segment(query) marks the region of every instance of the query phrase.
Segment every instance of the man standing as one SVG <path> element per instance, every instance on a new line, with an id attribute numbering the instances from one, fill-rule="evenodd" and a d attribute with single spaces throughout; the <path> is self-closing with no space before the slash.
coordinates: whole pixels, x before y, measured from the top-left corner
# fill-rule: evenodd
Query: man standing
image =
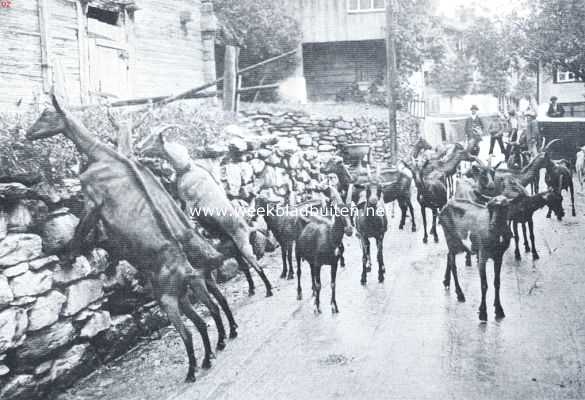
<path id="1" fill-rule="evenodd" d="M 484 129 L 483 124 L 481 118 L 477 115 L 478 108 L 476 105 L 472 105 L 470 111 L 471 109 L 471 116 L 466 119 L 465 125 L 465 129 L 466 141 L 470 139 L 474 136 L 482 134 Z M 471 150 L 471 154 L 475 155 L 479 154 L 479 146 L 475 146 L 477 147 Z"/>
<path id="2" fill-rule="evenodd" d="M 509 129 L 508 142 L 505 155 L 505 161 L 507 162 L 509 158 L 511 150 L 513 145 L 517 145 L 518 137 L 518 120 L 516 114 L 514 110 L 509 110 L 509 118 L 508 125 Z"/>
<path id="3" fill-rule="evenodd" d="M 547 112 L 547 116 L 550 117 L 556 118 L 557 117 L 563 117 L 565 112 L 563 107 L 559 104 L 557 103 L 557 99 L 558 100 L 556 96 L 551 96 L 550 101 L 549 107 Z"/>
<path id="4" fill-rule="evenodd" d="M 493 149 L 496 142 L 498 143 L 501 153 L 505 155 L 505 149 L 503 141 L 503 135 L 507 125 L 504 114 L 500 113 L 497 118 L 492 121 L 488 127 L 488 131 L 490 135 L 490 140 L 489 155 L 493 155 Z"/>

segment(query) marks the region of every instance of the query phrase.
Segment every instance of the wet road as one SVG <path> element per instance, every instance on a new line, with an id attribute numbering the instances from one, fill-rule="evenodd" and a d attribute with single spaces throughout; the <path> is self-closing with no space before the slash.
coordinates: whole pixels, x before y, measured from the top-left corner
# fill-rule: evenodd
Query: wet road
<path id="1" fill-rule="evenodd" d="M 295 281 L 279 280 L 280 258 L 279 250 L 263 262 L 277 290 L 273 298 L 264 298 L 260 291 L 254 298 L 245 298 L 245 283 L 240 278 L 225 288 L 235 305 L 240 337 L 229 342 L 226 350 L 218 354 L 211 370 L 197 372 L 197 382 L 189 385 L 182 383 L 187 368 L 182 344 L 174 331 L 169 330 L 163 339 L 145 344 L 114 364 L 104 368 L 62 396 L 60 400 L 79 399 L 304 399 L 366 398 L 370 399 L 585 399 L 585 281 L 583 249 L 585 196 L 577 194 L 577 217 L 567 217 L 564 221 L 546 220 L 544 209 L 536 213 L 536 240 L 541 259 L 534 263 L 528 253 L 520 263 L 513 259 L 513 249 L 506 253 L 502 275 L 502 301 L 507 317 L 498 323 L 493 319 L 493 271 L 488 263 L 488 324 L 480 324 L 477 314 L 480 298 L 479 278 L 475 267 L 465 267 L 463 256 L 458 257 L 460 279 L 468 302 L 459 303 L 453 291 L 444 291 L 442 280 L 446 259 L 446 246 L 440 229 L 440 243 L 423 245 L 421 232 L 397 231 L 398 215 L 393 220 L 385 241 L 386 283 L 378 284 L 374 267 L 366 287 L 360 285 L 361 253 L 356 237 L 345 238 L 347 267 L 338 273 L 337 296 L 340 314 L 334 316 L 329 309 L 329 267 L 322 268 L 322 315 L 313 312 L 308 265 L 303 270 L 304 300 L 296 301 Z M 196 334 L 198 357 L 203 354 Z"/>

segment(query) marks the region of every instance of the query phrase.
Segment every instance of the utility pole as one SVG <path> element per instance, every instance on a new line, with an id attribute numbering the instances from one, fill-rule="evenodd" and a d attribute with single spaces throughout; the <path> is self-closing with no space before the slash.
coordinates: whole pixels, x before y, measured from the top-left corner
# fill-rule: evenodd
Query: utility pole
<path id="1" fill-rule="evenodd" d="M 386 0 L 386 52 L 387 74 L 386 86 L 387 88 L 387 98 L 389 117 L 389 129 L 391 157 L 391 164 L 396 165 L 398 161 L 398 148 L 397 135 L 396 112 L 396 78 L 397 73 L 395 39 L 395 24 L 393 0 Z"/>

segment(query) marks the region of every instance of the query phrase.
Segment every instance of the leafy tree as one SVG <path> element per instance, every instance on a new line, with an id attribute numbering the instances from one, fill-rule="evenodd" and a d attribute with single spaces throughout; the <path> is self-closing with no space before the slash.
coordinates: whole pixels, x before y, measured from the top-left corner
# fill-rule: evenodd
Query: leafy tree
<path id="1" fill-rule="evenodd" d="M 447 96 L 451 99 L 455 97 L 461 97 L 469 92 L 473 82 L 473 66 L 462 56 L 452 55 L 442 63 L 435 66 L 431 72 L 429 79 L 432 86 L 440 93 Z"/>
<path id="2" fill-rule="evenodd" d="M 585 2 L 581 0 L 533 0 L 526 4 L 529 8 L 529 14 L 522 22 L 523 30 L 526 36 L 525 57 L 535 65 L 540 61 L 546 68 L 560 68 L 572 72 L 579 79 L 585 81 L 585 28 Z"/>

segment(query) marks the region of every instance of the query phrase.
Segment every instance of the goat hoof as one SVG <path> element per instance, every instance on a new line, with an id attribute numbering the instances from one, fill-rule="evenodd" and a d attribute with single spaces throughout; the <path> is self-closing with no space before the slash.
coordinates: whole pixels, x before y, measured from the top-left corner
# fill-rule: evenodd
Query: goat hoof
<path id="1" fill-rule="evenodd" d="M 531 251 L 530 247 L 525 247 L 525 253 L 529 253 Z"/>
<path id="2" fill-rule="evenodd" d="M 550 219 L 551 217 L 551 216 L 547 214 L 546 217 L 546 218 Z"/>
<path id="3" fill-rule="evenodd" d="M 537 252 L 533 252 L 533 260 L 538 260 L 540 258 L 538 253 Z"/>
<path id="4" fill-rule="evenodd" d="M 314 313 L 318 315 L 319 314 L 321 314 L 321 310 L 319 306 L 315 306 L 314 311 Z"/>
<path id="5" fill-rule="evenodd" d="M 271 289 L 267 289 L 266 293 L 266 297 L 272 297 L 273 295 L 273 293 Z"/>
<path id="6" fill-rule="evenodd" d="M 189 372 L 185 380 L 186 383 L 192 383 L 196 381 L 196 378 L 194 372 L 193 373 Z"/>
<path id="7" fill-rule="evenodd" d="M 287 279 L 287 280 L 291 280 L 294 279 L 294 274 L 290 273 L 292 274 L 288 274 Z"/>
<path id="8" fill-rule="evenodd" d="M 439 240 L 438 236 L 435 236 L 434 238 L 434 242 L 437 243 L 439 242 Z"/>
<path id="9" fill-rule="evenodd" d="M 371 266 L 367 266 L 369 267 L 366 267 L 366 272 L 369 272 L 367 273 L 371 272 L 371 268 L 372 270 Z"/>
<path id="10" fill-rule="evenodd" d="M 487 322 L 487 312 L 484 310 L 480 310 L 479 315 L 479 317 L 480 321 L 485 322 Z"/>
<path id="11" fill-rule="evenodd" d="M 302 300 L 302 293 L 300 292 L 299 291 L 297 295 L 297 299 L 298 301 Z"/>
<path id="12" fill-rule="evenodd" d="M 399 225 L 399 229 L 398 227 L 399 230 L 403 230 L 404 226 L 403 225 Z"/>
<path id="13" fill-rule="evenodd" d="M 255 289 L 251 289 L 253 288 L 249 289 L 248 294 L 250 297 L 255 295 Z"/>
<path id="14" fill-rule="evenodd" d="M 210 369 L 211 367 L 211 360 L 209 359 L 205 359 L 202 364 L 202 368 L 205 369 Z"/>
<path id="15" fill-rule="evenodd" d="M 362 277 L 360 281 L 361 285 L 366 285 L 367 281 L 368 280 L 364 277 Z"/>
<path id="16" fill-rule="evenodd" d="M 450 287 L 450 282 L 446 280 L 443 280 L 443 284 L 445 289 L 449 289 Z"/>
<path id="17" fill-rule="evenodd" d="M 423 243 L 426 244 L 428 241 L 427 237 L 424 237 L 423 239 Z"/>
<path id="18" fill-rule="evenodd" d="M 238 334 L 236 329 L 234 328 L 230 330 L 229 338 L 232 339 L 233 339 L 237 338 Z"/>
<path id="19" fill-rule="evenodd" d="M 519 251 L 516 251 L 515 254 L 515 259 L 516 261 L 520 261 L 521 260 L 521 256 Z"/>
<path id="20" fill-rule="evenodd" d="M 339 310 L 336 304 L 332 304 L 331 309 L 332 313 L 335 314 L 339 313 Z"/>
<path id="21" fill-rule="evenodd" d="M 576 213 L 573 209 L 572 214 L 573 215 L 571 216 L 576 217 Z"/>
<path id="22" fill-rule="evenodd" d="M 222 340 L 219 340 L 216 347 L 218 351 L 222 351 L 226 348 L 226 344 L 224 340 L 225 339 L 220 339 Z"/>
<path id="23" fill-rule="evenodd" d="M 286 272 L 282 272 L 284 273 L 281 273 L 280 278 L 281 279 L 286 279 L 287 275 Z"/>
<path id="24" fill-rule="evenodd" d="M 501 319 L 505 318 L 505 314 L 502 308 L 503 307 L 496 307 L 495 311 L 495 315 L 496 319 Z"/>
<path id="25" fill-rule="evenodd" d="M 385 279 L 384 275 L 379 275 L 378 279 L 379 283 L 383 283 Z"/>
<path id="26" fill-rule="evenodd" d="M 458 293 L 457 296 L 458 301 L 461 302 L 465 302 L 466 300 L 466 299 L 463 293 Z"/>
<path id="27" fill-rule="evenodd" d="M 414 232 L 418 231 L 417 230 L 416 226 L 412 226 L 412 227 L 411 231 Z"/>

